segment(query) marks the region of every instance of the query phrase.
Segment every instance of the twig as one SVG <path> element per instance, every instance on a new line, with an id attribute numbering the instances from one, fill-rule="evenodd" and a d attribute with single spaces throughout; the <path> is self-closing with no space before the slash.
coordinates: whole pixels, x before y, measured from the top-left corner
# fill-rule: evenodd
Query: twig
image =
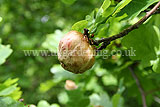
<path id="1" fill-rule="evenodd" d="M 143 87 L 142 87 L 138 78 L 133 70 L 133 68 L 129 67 L 129 69 L 133 77 L 134 78 L 140 92 L 142 97 L 143 107 L 147 107 L 146 101 L 146 97 Z"/>
<path id="2" fill-rule="evenodd" d="M 124 30 L 118 34 L 115 35 L 107 38 L 103 38 L 99 40 L 95 40 L 94 43 L 95 41 L 95 45 L 98 45 L 103 42 L 108 42 L 108 43 L 119 38 L 126 36 L 127 34 L 135 29 L 136 29 L 142 24 L 152 15 L 157 11 L 160 6 L 160 1 L 152 8 L 154 9 L 152 9 L 148 12 L 146 14 L 143 18 L 133 25 Z M 102 49 L 104 49 L 103 47 Z"/>

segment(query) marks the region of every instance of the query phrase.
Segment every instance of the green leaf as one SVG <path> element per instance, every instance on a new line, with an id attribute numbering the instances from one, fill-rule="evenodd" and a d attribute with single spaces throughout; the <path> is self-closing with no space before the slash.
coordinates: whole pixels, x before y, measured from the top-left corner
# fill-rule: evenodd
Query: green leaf
<path id="1" fill-rule="evenodd" d="M 50 107 L 50 104 L 46 101 L 45 100 L 41 100 L 41 102 L 40 100 L 37 106 L 38 107 Z"/>
<path id="2" fill-rule="evenodd" d="M 150 26 L 151 25 L 154 25 L 158 27 L 160 31 L 160 19 L 159 21 L 160 17 L 160 14 L 155 14 L 157 15 L 153 15 L 149 21 Z"/>
<path id="3" fill-rule="evenodd" d="M 21 97 L 22 93 L 23 92 L 19 90 L 22 89 L 20 87 L 16 87 L 16 90 L 12 92 L 9 96 L 14 99 L 17 100 Z"/>
<path id="4" fill-rule="evenodd" d="M 153 65 L 152 69 L 154 70 L 152 71 L 159 72 L 160 72 L 160 42 L 159 45 L 159 49 L 156 50 L 157 54 L 157 59 L 153 61 L 151 61 L 152 66 Z M 156 26 L 154 26 L 156 32 L 159 38 L 159 43 L 160 41 L 160 28 L 159 28 Z M 152 20 L 151 19 L 151 21 L 152 21 Z M 156 24 L 156 23 L 155 22 L 155 24 Z"/>
<path id="5" fill-rule="evenodd" d="M 151 60 L 155 60 L 157 59 L 156 50 L 160 49 L 159 48 L 159 39 L 157 34 L 153 26 L 149 25 L 144 25 L 142 26 L 138 29 L 131 32 L 126 36 L 124 37 L 122 41 L 122 45 L 128 48 L 128 49 L 131 48 L 131 54 L 129 55 L 132 60 L 141 60 L 142 62 L 142 66 L 144 67 L 151 66 L 150 60 L 151 62 Z"/>
<path id="6" fill-rule="evenodd" d="M 24 107 L 24 104 L 20 102 L 16 101 L 9 97 L 0 97 L 0 106 L 3 107 Z"/>
<path id="7" fill-rule="evenodd" d="M 103 80 L 104 85 L 108 86 L 111 85 L 115 85 L 116 87 L 117 83 L 117 79 L 111 74 L 108 74 L 102 77 L 102 82 Z"/>
<path id="8" fill-rule="evenodd" d="M 0 65 L 3 64 L 6 60 L 7 57 L 9 57 L 13 50 L 12 49 L 10 49 L 10 45 L 8 45 L 6 46 L 1 44 L 1 42 L 0 42 Z M 1 40 L 0 40 L 1 41 Z"/>
<path id="9" fill-rule="evenodd" d="M 45 41 L 43 42 L 42 46 L 47 49 L 48 49 L 53 52 L 57 52 L 58 48 L 57 50 L 59 42 L 64 35 L 65 33 L 60 30 L 56 30 L 53 34 L 48 34 L 46 35 L 47 37 Z"/>
<path id="10" fill-rule="evenodd" d="M 93 90 L 95 92 L 101 92 L 103 89 L 102 88 L 98 83 L 98 78 L 94 77 L 91 77 L 93 78 L 89 78 L 91 79 L 89 80 L 87 85 L 86 86 L 86 90 L 90 90 L 89 91 Z"/>
<path id="11" fill-rule="evenodd" d="M 83 32 L 84 28 L 87 28 L 88 22 L 87 20 L 82 20 L 76 23 L 72 26 L 72 30 L 79 31 L 79 32 Z"/>
<path id="12" fill-rule="evenodd" d="M 61 107 L 57 104 L 53 104 L 49 107 Z"/>
<path id="13" fill-rule="evenodd" d="M 86 16 L 87 23 L 86 21 L 85 27 L 89 29 L 90 31 L 90 33 L 95 33 L 97 29 L 98 25 L 99 25 L 107 18 L 104 16 L 108 16 L 107 15 L 103 15 L 104 12 L 107 11 L 107 7 L 108 9 L 111 3 L 111 1 L 109 0 L 105 0 L 102 5 L 99 9 L 96 8 L 91 14 Z M 84 27 L 82 23 L 81 25 L 78 21 L 77 23 L 79 24 L 77 26 L 81 28 L 76 28 L 80 31 L 81 31 L 85 28 Z M 108 14 L 107 12 L 106 14 Z M 81 27 L 82 25 L 83 27 Z"/>
<path id="14" fill-rule="evenodd" d="M 67 91 L 69 98 L 68 106 L 66 107 L 88 107 L 89 103 L 90 102 L 88 97 L 83 94 L 83 92 L 77 89 L 78 90 L 75 90 Z"/>
<path id="15" fill-rule="evenodd" d="M 87 27 L 91 27 L 94 23 L 95 25 L 95 22 L 96 18 L 95 20 L 96 16 L 97 9 L 96 9 L 92 11 L 91 14 L 86 16 L 85 20 L 89 21 L 88 22 L 88 23 Z"/>
<path id="16" fill-rule="evenodd" d="M 14 99 L 17 100 L 21 97 L 22 92 L 20 91 L 20 87 L 17 87 L 17 83 L 15 83 L 19 80 L 17 78 L 15 79 L 9 79 L 4 82 L 5 83 L 0 84 L 0 96 L 9 96 Z"/>
<path id="17" fill-rule="evenodd" d="M 113 14 L 114 15 L 119 12 L 120 10 L 123 9 L 126 5 L 128 5 L 132 0 L 123 0 L 115 7 Z M 133 1 L 134 1 L 134 0 Z"/>
<path id="18" fill-rule="evenodd" d="M 111 5 L 108 9 L 107 7 L 107 10 L 103 12 L 103 17 L 108 17 L 113 14 L 113 13 L 115 9 L 115 7 L 111 7 Z"/>
<path id="19" fill-rule="evenodd" d="M 124 104 L 124 100 L 121 96 L 121 94 L 115 94 L 112 98 L 112 107 L 124 107 L 123 102 Z"/>
<path id="20" fill-rule="evenodd" d="M 57 82 L 70 78 L 74 78 L 73 77 L 77 76 L 77 75 L 67 71 L 62 68 L 61 65 L 57 64 L 58 65 L 54 65 L 51 69 L 51 73 L 55 74 L 54 75 L 54 82 L 58 83 Z"/>
<path id="21" fill-rule="evenodd" d="M 14 85 L 12 86 L 11 86 L 1 91 L 0 92 L 0 96 L 5 96 L 10 94 L 16 90 L 16 86 Z"/>
<path id="22" fill-rule="evenodd" d="M 37 107 L 61 107 L 59 105 L 55 103 L 50 105 L 46 100 L 42 100 L 38 102 Z"/>
<path id="23" fill-rule="evenodd" d="M 96 16 L 96 20 L 99 19 L 101 17 L 102 17 L 103 12 L 110 6 L 111 2 L 110 0 L 105 0 L 102 5 L 98 11 Z M 96 21 L 96 22 L 97 22 L 98 21 Z"/>
<path id="24" fill-rule="evenodd" d="M 44 93 L 51 89 L 55 84 L 56 86 L 56 83 L 52 80 L 48 80 L 46 81 L 42 83 L 41 83 L 39 88 L 40 92 Z"/>
<path id="25" fill-rule="evenodd" d="M 107 93 L 102 93 L 99 95 L 95 93 L 90 96 L 90 99 L 91 103 L 90 101 L 91 105 L 96 106 L 110 107 L 112 107 L 112 102 L 111 102 L 109 97 Z"/>
<path id="26" fill-rule="evenodd" d="M 62 104 L 66 104 L 67 103 L 69 99 L 68 100 L 68 96 L 66 92 L 67 91 L 64 91 L 58 94 L 58 102 Z"/>
<path id="27" fill-rule="evenodd" d="M 158 59 L 153 62 L 153 66 L 152 69 L 156 72 L 160 72 L 160 57 L 158 58 L 156 58 Z"/>
<path id="28" fill-rule="evenodd" d="M 117 93 L 120 94 L 122 94 L 124 92 L 125 88 L 123 84 L 124 84 L 124 78 L 121 78 L 119 82 L 119 85 Z"/>
<path id="29" fill-rule="evenodd" d="M 132 19 L 139 15 L 140 13 L 146 9 L 151 5 L 154 3 L 158 2 L 160 0 L 131 0 L 133 1 L 129 3 L 126 7 L 122 9 L 120 13 L 118 13 L 118 16 L 123 16 L 121 15 L 127 14 L 128 16 L 124 19 Z"/>
<path id="30" fill-rule="evenodd" d="M 107 10 L 111 4 L 111 1 L 109 0 L 105 0 L 102 5 L 98 10 L 94 10 L 96 11 L 96 16 L 94 20 L 93 18 L 94 22 L 93 20 L 94 23 L 91 24 L 93 24 L 90 28 L 90 32 L 92 33 L 96 32 L 98 26 L 104 22 L 105 24 L 105 20 L 109 19 L 106 17 L 108 17 L 107 14 L 105 18 L 104 12 L 107 11 Z"/>
<path id="31" fill-rule="evenodd" d="M 102 5 L 101 7 L 103 10 L 103 12 L 110 6 L 111 2 L 110 0 L 105 0 Z"/>
<path id="32" fill-rule="evenodd" d="M 61 0 L 62 2 L 68 5 L 72 5 L 76 0 Z"/>
<path id="33" fill-rule="evenodd" d="M 19 80 L 18 78 L 12 79 L 10 78 L 6 80 L 3 84 L 7 86 L 9 86 L 15 83 Z"/>

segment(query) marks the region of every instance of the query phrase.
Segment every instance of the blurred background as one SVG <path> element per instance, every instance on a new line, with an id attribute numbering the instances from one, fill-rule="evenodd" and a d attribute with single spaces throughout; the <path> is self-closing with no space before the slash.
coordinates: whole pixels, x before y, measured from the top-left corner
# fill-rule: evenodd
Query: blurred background
<path id="1" fill-rule="evenodd" d="M 21 98 L 23 98 L 25 104 L 33 104 L 37 105 L 40 100 L 44 100 L 51 104 L 55 103 L 61 107 L 65 107 L 70 104 L 72 105 L 78 100 L 80 105 L 83 101 L 83 103 L 88 103 L 88 99 L 90 99 L 90 107 L 102 107 L 100 106 L 93 106 L 101 103 L 105 107 L 111 103 L 111 99 L 121 106 L 113 106 L 116 107 L 123 107 L 125 101 L 125 107 L 135 107 L 135 105 L 142 106 L 141 96 L 137 87 L 131 75 L 128 71 L 128 66 L 132 63 L 128 57 L 114 56 L 102 60 L 102 56 L 98 56 L 96 59 L 96 62 L 93 68 L 82 75 L 77 75 L 70 73 L 66 71 L 60 66 L 57 56 L 33 55 L 26 57 L 23 50 L 56 50 L 60 39 L 66 32 L 70 31 L 73 24 L 78 21 L 85 19 L 86 15 L 91 13 L 95 8 L 99 8 L 104 0 L 0 0 L 0 36 L 3 45 L 10 45 L 10 47 L 13 51 L 12 53 L 3 65 L 0 66 L 0 82 L 3 82 L 9 78 L 19 78 L 18 85 L 23 93 L 22 94 Z M 64 88 L 66 80 L 73 80 L 80 90 L 71 94 Z M 110 30 L 110 34 L 115 34 L 125 27 L 121 23 L 115 22 Z M 146 87 L 154 88 L 155 84 L 157 85 L 158 83 L 153 83 L 151 76 L 149 81 L 148 79 L 142 79 L 142 83 L 147 83 Z M 150 106 L 154 107 L 158 107 L 159 104 L 153 100 L 152 96 L 147 97 L 147 102 Z M 108 49 L 117 49 L 125 50 L 121 46 L 119 39 Z M 148 75 L 148 72 L 138 74 L 140 78 Z M 120 1 L 112 0 L 113 4 L 115 5 Z M 125 26 L 129 26 L 126 23 Z M 82 107 L 82 105 L 78 106 Z M 120 93 L 122 94 L 115 94 Z M 159 93 L 156 94 L 160 95 Z"/>

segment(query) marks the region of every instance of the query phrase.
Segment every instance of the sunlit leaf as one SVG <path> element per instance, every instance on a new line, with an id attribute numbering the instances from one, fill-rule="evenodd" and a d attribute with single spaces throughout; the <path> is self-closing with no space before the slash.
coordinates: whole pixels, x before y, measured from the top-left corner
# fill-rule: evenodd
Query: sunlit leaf
<path id="1" fill-rule="evenodd" d="M 103 76 L 102 80 L 104 84 L 104 85 L 108 86 L 109 85 L 117 85 L 117 80 L 113 75 L 109 74 L 108 74 L 104 76 Z"/>
<path id="2" fill-rule="evenodd" d="M 1 91 L 0 92 L 0 96 L 5 96 L 10 94 L 16 90 L 16 86 L 14 85 L 12 86 L 11 86 Z"/>
<path id="3" fill-rule="evenodd" d="M 17 77 L 16 79 L 10 79 L 9 77 L 9 79 L 5 81 L 5 82 L 0 84 L 0 96 L 9 96 L 14 99 L 17 100 L 21 97 L 22 93 L 20 90 L 20 87 L 18 87 L 16 82 L 18 81 Z"/>
<path id="4" fill-rule="evenodd" d="M 124 105 L 124 100 L 121 96 L 120 94 L 115 94 L 112 98 L 112 102 L 113 106 L 111 107 L 124 107 L 124 106 L 123 103 Z"/>
<path id="5" fill-rule="evenodd" d="M 23 103 L 16 101 L 9 97 L 0 97 L 0 106 L 3 107 L 25 107 Z"/>
<path id="6" fill-rule="evenodd" d="M 41 83 L 39 88 L 40 92 L 44 93 L 45 92 L 46 92 L 50 89 L 55 85 L 57 84 L 53 82 L 55 81 L 51 80 L 47 80 L 46 82 Z"/>
<path id="7" fill-rule="evenodd" d="M 19 80 L 18 78 L 12 79 L 10 78 L 6 80 L 3 84 L 7 86 L 9 86 L 15 83 Z"/>
<path id="8" fill-rule="evenodd" d="M 102 17 L 103 12 L 110 6 L 111 2 L 110 0 L 105 0 L 102 5 L 98 11 L 96 16 L 96 20 L 97 20 L 101 17 Z"/>
<path id="9" fill-rule="evenodd" d="M 53 104 L 49 107 L 61 107 L 57 104 Z"/>
<path id="10" fill-rule="evenodd" d="M 43 42 L 42 46 L 47 49 L 48 49 L 53 52 L 57 52 L 58 48 L 58 46 L 59 42 L 64 35 L 64 33 L 60 30 L 56 30 L 55 33 L 51 34 L 47 34 L 46 37 L 47 37 L 45 41 Z"/>
<path id="11" fill-rule="evenodd" d="M 115 8 L 114 10 L 113 16 L 114 14 L 118 13 L 121 9 L 123 9 L 125 6 L 128 5 L 132 0 L 123 0 Z M 133 1 L 134 1 L 134 0 Z"/>
<path id="12" fill-rule="evenodd" d="M 105 0 L 102 5 L 101 7 L 103 10 L 104 11 L 110 6 L 111 2 L 110 0 Z"/>
<path id="13" fill-rule="evenodd" d="M 83 29 L 86 28 L 87 28 L 88 22 L 89 21 L 83 20 L 80 21 L 76 23 L 72 26 L 72 30 L 77 30 L 75 31 L 83 32 Z"/>
<path id="14" fill-rule="evenodd" d="M 37 107 L 50 107 L 50 105 L 47 101 L 43 100 L 41 100 L 40 102 L 39 100 Z"/>
<path id="15" fill-rule="evenodd" d="M 67 93 L 65 91 L 58 94 L 58 101 L 62 104 L 66 104 L 68 101 L 69 100 L 68 97 Z"/>
<path id="16" fill-rule="evenodd" d="M 54 65 L 51 69 L 51 73 L 55 74 L 54 75 L 54 81 L 56 82 L 60 82 L 58 81 L 64 80 L 70 78 L 74 78 L 76 75 L 63 69 L 61 66 L 62 65 Z"/>
<path id="17" fill-rule="evenodd" d="M 1 44 L 1 39 L 0 41 L 0 65 L 4 63 L 6 60 L 6 58 L 10 56 L 10 55 L 13 51 L 10 47 L 10 45 L 8 45 L 6 46 Z"/>
<path id="18" fill-rule="evenodd" d="M 101 95 L 96 94 L 92 94 L 90 97 L 91 105 L 95 106 L 99 106 L 102 107 L 100 106 L 107 107 L 112 107 L 112 102 L 111 102 L 109 97 L 108 94 L 104 93 L 99 94 Z"/>

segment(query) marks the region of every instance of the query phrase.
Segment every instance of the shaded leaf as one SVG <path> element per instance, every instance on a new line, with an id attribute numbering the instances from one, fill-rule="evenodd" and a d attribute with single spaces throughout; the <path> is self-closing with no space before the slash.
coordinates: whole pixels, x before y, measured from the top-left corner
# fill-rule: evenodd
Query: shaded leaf
<path id="1" fill-rule="evenodd" d="M 154 3 L 158 2 L 160 0 L 132 0 L 129 4 L 118 13 L 118 16 L 122 16 L 123 14 L 127 14 L 128 16 L 124 19 L 132 19 L 139 15 L 140 13 L 146 9 L 151 5 Z"/>
<path id="2" fill-rule="evenodd" d="M 150 61 L 152 60 L 156 60 L 157 56 L 156 54 L 156 50 L 154 49 L 159 49 L 159 39 L 157 34 L 154 28 L 155 27 L 148 25 L 150 26 L 145 25 L 144 27 L 144 25 L 142 26 L 138 29 L 131 32 L 125 37 L 124 37 L 122 41 L 122 45 L 128 48 L 133 48 L 131 54 L 129 55 L 132 60 L 141 60 L 142 62 L 143 67 L 151 66 L 151 65 Z"/>
<path id="3" fill-rule="evenodd" d="M 78 90 L 67 91 L 69 98 L 68 106 L 66 107 L 88 107 L 90 101 L 88 97 L 83 94 L 83 92 L 77 89 Z"/>
<path id="4" fill-rule="evenodd" d="M 68 5 L 72 5 L 76 0 L 61 0 L 62 2 Z"/>

